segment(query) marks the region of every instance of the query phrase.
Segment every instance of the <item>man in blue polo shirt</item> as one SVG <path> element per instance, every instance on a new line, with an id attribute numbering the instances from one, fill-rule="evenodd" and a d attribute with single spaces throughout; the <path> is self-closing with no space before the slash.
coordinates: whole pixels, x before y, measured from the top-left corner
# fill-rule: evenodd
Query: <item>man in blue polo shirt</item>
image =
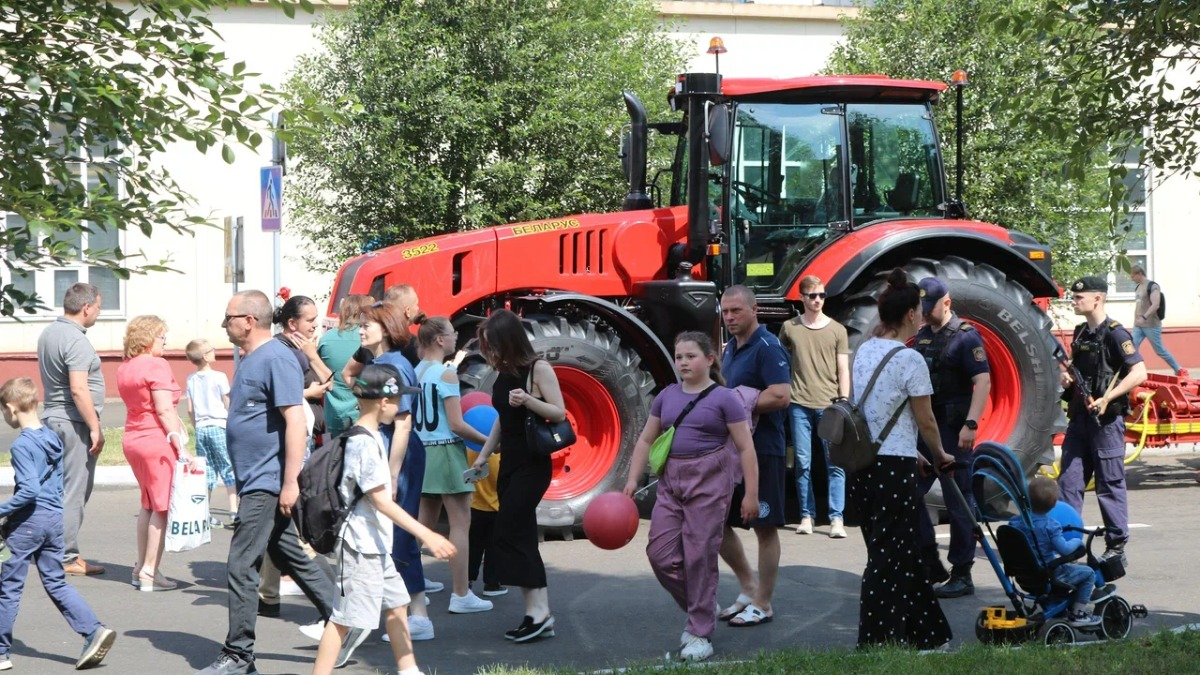
<path id="1" fill-rule="evenodd" d="M 720 552 L 721 558 L 731 567 L 738 579 L 741 590 L 736 602 L 721 611 L 720 618 L 735 627 L 754 626 L 771 621 L 773 617 L 772 598 L 777 577 L 780 557 L 779 527 L 784 525 L 785 481 L 786 409 L 790 401 L 791 372 L 789 355 L 776 336 L 758 323 L 756 298 L 752 290 L 742 285 L 735 285 L 726 290 L 721 299 L 722 320 L 732 339 L 726 344 L 722 358 L 722 371 L 728 387 L 747 386 L 761 391 L 755 409 L 759 419 L 753 435 L 759 470 L 759 518 L 744 524 L 736 506 L 731 510 Z M 758 541 L 759 565 L 757 580 L 733 526 L 753 528 Z M 738 485 L 731 504 L 740 505 L 745 486 Z"/>

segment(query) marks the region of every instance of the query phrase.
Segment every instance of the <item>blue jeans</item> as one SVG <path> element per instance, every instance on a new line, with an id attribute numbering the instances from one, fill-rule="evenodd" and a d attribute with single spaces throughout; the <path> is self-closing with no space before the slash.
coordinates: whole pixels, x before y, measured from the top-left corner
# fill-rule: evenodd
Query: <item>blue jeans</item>
<path id="1" fill-rule="evenodd" d="M 1072 607 L 1085 606 L 1089 604 L 1095 583 L 1095 573 L 1090 567 L 1080 564 L 1064 564 L 1055 569 L 1054 576 L 1057 581 L 1074 586 L 1075 590 L 1071 594 Z"/>
<path id="2" fill-rule="evenodd" d="M 63 513 L 56 511 L 36 508 L 27 518 L 16 523 L 9 523 L 7 541 L 12 557 L 0 566 L 0 655 L 7 655 L 12 648 L 13 629 L 30 563 L 36 564 L 44 589 L 74 631 L 85 638 L 101 627 L 100 621 L 78 592 L 66 581 L 63 566 Z"/>
<path id="3" fill-rule="evenodd" d="M 1171 369 L 1176 373 L 1180 371 L 1181 367 L 1171 354 L 1167 351 L 1162 341 L 1162 327 L 1134 327 L 1132 333 L 1132 338 L 1136 352 L 1144 340 L 1149 339 L 1155 353 L 1166 362 Z"/>
<path id="4" fill-rule="evenodd" d="M 805 407 L 792 402 L 788 408 L 791 424 L 793 444 L 795 451 L 795 470 L 798 499 L 800 503 L 802 517 L 814 517 L 816 512 L 815 497 L 811 478 L 812 451 L 814 431 L 818 426 L 824 410 Z M 845 471 L 830 462 L 828 445 L 821 439 L 828 476 L 829 518 L 841 519 L 845 501 Z"/>

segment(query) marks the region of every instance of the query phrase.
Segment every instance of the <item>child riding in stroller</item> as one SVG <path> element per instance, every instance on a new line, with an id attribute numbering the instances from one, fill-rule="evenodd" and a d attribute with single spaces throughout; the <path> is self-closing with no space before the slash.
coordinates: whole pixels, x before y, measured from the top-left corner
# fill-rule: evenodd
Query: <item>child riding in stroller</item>
<path id="1" fill-rule="evenodd" d="M 975 534 L 1014 608 L 988 607 L 981 610 L 976 622 L 976 636 L 983 643 L 1007 643 L 1028 641 L 1040 637 L 1047 644 L 1075 643 L 1078 632 L 1094 634 L 1104 639 L 1119 639 L 1128 636 L 1134 616 L 1145 616 L 1145 607 L 1132 606 L 1117 594 L 1113 582 L 1125 574 L 1119 557 L 1100 562 L 1090 551 L 1093 538 L 1104 533 L 1103 527 L 1085 531 L 1077 513 L 1067 505 L 1057 503 L 1057 486 L 1046 478 L 1027 483 L 1022 465 L 1013 452 L 1001 443 L 985 442 L 976 447 L 971 464 L 972 487 L 978 512 L 972 514 Z M 992 508 L 998 491 L 1016 511 L 1016 516 Z M 965 499 L 952 479 L 941 481 L 950 498 Z M 985 527 L 995 544 L 995 549 L 984 535 Z M 993 531 L 991 523 L 1008 521 Z M 1085 557 L 1087 566 L 1072 562 Z M 1088 603 L 1096 603 L 1093 612 L 1087 612 Z"/>

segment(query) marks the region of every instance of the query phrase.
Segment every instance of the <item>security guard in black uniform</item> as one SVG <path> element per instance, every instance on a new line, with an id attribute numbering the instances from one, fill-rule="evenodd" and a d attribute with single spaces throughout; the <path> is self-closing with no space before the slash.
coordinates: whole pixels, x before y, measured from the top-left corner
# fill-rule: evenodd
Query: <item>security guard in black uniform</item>
<path id="1" fill-rule="evenodd" d="M 1068 401 L 1068 425 L 1062 446 L 1061 471 L 1058 481 L 1062 499 L 1081 514 L 1085 487 L 1094 475 L 1097 498 L 1105 528 L 1106 551 L 1102 558 L 1119 557 L 1125 563 L 1124 549 L 1128 536 L 1128 506 L 1126 496 L 1124 457 L 1126 448 L 1124 419 L 1129 409 L 1129 392 L 1147 379 L 1146 367 L 1127 330 L 1120 323 L 1106 316 L 1107 281 L 1099 277 L 1084 277 L 1071 286 L 1072 307 L 1075 313 L 1087 319 L 1074 329 L 1071 352 L 1073 365 L 1083 381 L 1077 384 L 1069 371 L 1062 374 L 1063 398 Z"/>
<path id="2" fill-rule="evenodd" d="M 913 348 L 922 354 L 929 369 L 933 390 L 931 402 L 944 449 L 958 460 L 969 462 L 975 443 L 978 420 L 984 409 L 990 390 L 989 366 L 981 337 L 971 324 L 962 321 L 951 309 L 951 300 L 946 283 L 937 277 L 928 277 L 919 282 L 925 324 L 917 334 Z M 957 499 L 945 499 L 950 514 L 951 534 L 948 559 L 952 567 L 947 582 L 934 591 L 941 599 L 974 594 L 971 572 L 976 548 L 969 515 Z M 939 558 L 933 525 L 926 509 L 921 509 L 921 538 L 923 554 L 933 582 L 946 580 L 947 573 Z M 964 496 L 973 503 L 969 469 L 958 469 L 952 475 Z M 921 479 L 922 494 L 928 492 L 936 478 L 932 475 Z M 919 441 L 919 449 L 928 457 L 928 449 Z"/>

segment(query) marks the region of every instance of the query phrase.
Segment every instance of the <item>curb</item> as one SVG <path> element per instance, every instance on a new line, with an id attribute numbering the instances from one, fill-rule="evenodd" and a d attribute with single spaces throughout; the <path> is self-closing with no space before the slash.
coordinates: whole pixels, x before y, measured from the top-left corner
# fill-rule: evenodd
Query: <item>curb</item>
<path id="1" fill-rule="evenodd" d="M 125 465 L 117 466 L 97 466 L 94 483 L 97 486 L 114 487 L 137 487 L 137 482 L 130 467 Z M 10 467 L 0 467 L 0 487 L 11 487 L 15 486 L 14 470 Z"/>

